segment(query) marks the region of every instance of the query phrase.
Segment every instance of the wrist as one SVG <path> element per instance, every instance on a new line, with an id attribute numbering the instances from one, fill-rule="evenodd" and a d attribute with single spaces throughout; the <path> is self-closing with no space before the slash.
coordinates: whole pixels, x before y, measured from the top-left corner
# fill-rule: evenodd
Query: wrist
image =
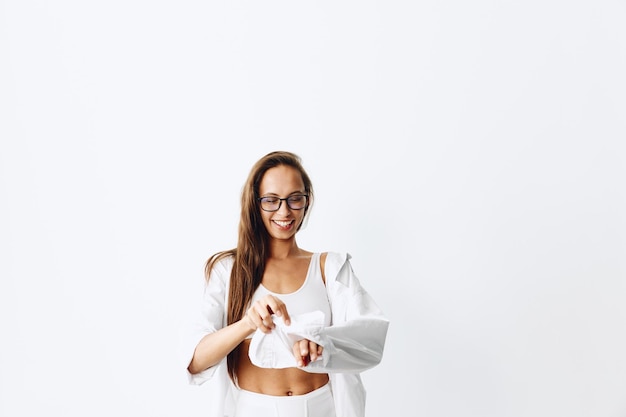
<path id="1" fill-rule="evenodd" d="M 240 323 L 244 330 L 246 335 L 247 336 L 255 332 L 256 328 L 256 326 L 252 321 L 247 315 L 243 315 L 245 316 L 240 320 Z"/>

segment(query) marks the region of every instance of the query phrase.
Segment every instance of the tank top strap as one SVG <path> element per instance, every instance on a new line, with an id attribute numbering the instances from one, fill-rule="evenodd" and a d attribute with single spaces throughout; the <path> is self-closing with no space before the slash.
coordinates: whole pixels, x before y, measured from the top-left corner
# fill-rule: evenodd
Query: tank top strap
<path id="1" fill-rule="evenodd" d="M 321 266 L 320 261 L 321 253 L 313 253 L 311 258 L 309 270 L 307 280 L 312 280 L 316 286 L 319 283 L 324 283 L 322 276 L 321 270 Z"/>

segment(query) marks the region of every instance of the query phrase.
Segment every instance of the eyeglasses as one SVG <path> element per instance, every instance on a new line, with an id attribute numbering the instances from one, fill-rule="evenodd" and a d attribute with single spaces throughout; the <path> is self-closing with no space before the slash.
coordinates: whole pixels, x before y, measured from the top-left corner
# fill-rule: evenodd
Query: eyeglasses
<path id="1" fill-rule="evenodd" d="M 292 195 L 286 198 L 280 198 L 271 196 L 265 197 L 260 197 L 259 199 L 261 207 L 264 211 L 270 212 L 274 212 L 279 210 L 282 204 L 282 201 L 286 201 L 289 208 L 293 210 L 300 210 L 306 207 L 308 199 L 308 195 L 299 195 Z"/>

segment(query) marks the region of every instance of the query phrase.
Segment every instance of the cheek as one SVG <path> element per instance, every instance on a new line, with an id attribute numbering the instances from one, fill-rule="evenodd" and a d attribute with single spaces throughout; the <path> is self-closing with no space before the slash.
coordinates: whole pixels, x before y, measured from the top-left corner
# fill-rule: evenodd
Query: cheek
<path id="1" fill-rule="evenodd" d="M 302 226 L 303 223 L 306 216 L 304 215 L 306 214 L 303 209 L 300 215 L 299 215 L 297 219 L 298 229 Z"/>
<path id="2" fill-rule="evenodd" d="M 264 225 L 268 225 L 270 223 L 271 219 L 271 213 L 262 212 L 261 214 L 261 218 Z"/>

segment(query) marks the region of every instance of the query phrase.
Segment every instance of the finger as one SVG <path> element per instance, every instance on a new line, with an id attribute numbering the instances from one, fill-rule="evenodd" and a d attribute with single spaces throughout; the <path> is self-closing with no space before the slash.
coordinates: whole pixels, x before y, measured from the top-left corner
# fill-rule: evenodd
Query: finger
<path id="1" fill-rule="evenodd" d="M 258 325 L 257 328 L 259 330 L 264 333 L 268 333 L 273 329 L 268 325 L 264 322 L 265 321 L 260 320 Z"/>
<path id="2" fill-rule="evenodd" d="M 311 341 L 309 341 L 308 346 L 309 344 L 309 349 L 310 355 L 309 353 L 310 359 L 311 361 L 315 361 L 317 359 L 318 355 L 318 346 L 315 342 Z"/>
<path id="3" fill-rule="evenodd" d="M 296 358 L 297 366 L 304 366 L 300 352 L 299 343 L 297 342 L 293 344 L 292 351 L 293 353 L 295 360 Z"/>
<path id="4" fill-rule="evenodd" d="M 311 360 L 309 346 L 309 340 L 303 339 L 295 343 L 294 348 L 294 354 L 298 362 L 298 366 L 306 366 Z"/>
<path id="5" fill-rule="evenodd" d="M 305 339 L 299 341 L 300 352 L 301 356 L 308 356 L 310 352 L 309 347 L 309 341 Z"/>
<path id="6" fill-rule="evenodd" d="M 287 325 L 290 325 L 290 317 L 286 306 L 279 298 L 273 297 L 267 300 L 267 309 L 277 316 L 283 318 L 283 322 Z"/>
<path id="7" fill-rule="evenodd" d="M 303 339 L 298 342 L 298 346 L 300 350 L 300 356 L 302 363 L 303 364 L 299 366 L 307 366 L 311 360 L 311 351 L 309 348 L 309 341 L 305 339 Z"/>
<path id="8" fill-rule="evenodd" d="M 290 316 L 285 306 L 284 310 L 282 313 L 283 320 L 285 324 L 285 325 L 289 326 L 291 323 Z"/>
<path id="9" fill-rule="evenodd" d="M 271 329 L 275 327 L 272 317 L 271 312 L 270 314 L 271 307 L 264 303 L 259 300 L 255 303 L 254 308 L 263 326 L 269 329 Z"/>
<path id="10" fill-rule="evenodd" d="M 260 330 L 264 333 L 268 333 L 273 328 L 274 324 L 272 319 L 268 312 L 265 308 L 261 307 L 261 303 L 256 303 L 247 311 L 247 315 L 251 321 L 252 321 L 256 328 Z"/>

